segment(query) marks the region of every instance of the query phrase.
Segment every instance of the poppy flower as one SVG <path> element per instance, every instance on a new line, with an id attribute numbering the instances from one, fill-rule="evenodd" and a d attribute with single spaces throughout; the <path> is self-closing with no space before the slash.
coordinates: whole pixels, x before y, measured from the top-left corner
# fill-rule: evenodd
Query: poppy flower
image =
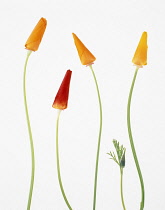
<path id="1" fill-rule="evenodd" d="M 93 63 L 96 59 L 94 56 L 86 47 L 77 36 L 73 33 L 72 33 L 74 40 L 79 56 L 80 60 L 83 66 L 84 65 L 89 65 Z"/>
<path id="2" fill-rule="evenodd" d="M 70 81 L 72 73 L 72 71 L 71 70 L 67 70 L 67 71 L 62 82 L 60 87 L 57 93 L 54 101 L 52 107 L 58 109 L 62 110 L 67 108 L 69 93 Z"/>
<path id="3" fill-rule="evenodd" d="M 39 47 L 41 41 L 47 25 L 47 20 L 45 18 L 41 18 L 35 27 L 27 40 L 25 44 L 25 48 L 32 51 L 37 51 Z"/>
<path id="4" fill-rule="evenodd" d="M 143 65 L 147 65 L 147 48 L 148 50 L 147 41 L 147 32 L 143 32 L 143 33 L 140 40 L 136 50 L 133 58 L 132 61 L 135 65 L 142 67 Z"/>

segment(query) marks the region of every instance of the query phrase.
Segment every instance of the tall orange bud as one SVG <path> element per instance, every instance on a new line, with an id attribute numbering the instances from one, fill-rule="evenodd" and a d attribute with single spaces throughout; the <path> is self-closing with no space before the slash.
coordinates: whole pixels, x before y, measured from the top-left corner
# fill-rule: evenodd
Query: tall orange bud
<path id="1" fill-rule="evenodd" d="M 93 63 L 96 59 L 94 56 L 86 47 L 77 36 L 73 33 L 72 33 L 74 40 L 79 56 L 80 60 L 83 66 L 84 65 L 89 65 Z"/>
<path id="2" fill-rule="evenodd" d="M 72 72 L 71 70 L 67 70 L 67 71 L 63 80 L 59 89 L 57 93 L 54 101 L 52 107 L 58 109 L 62 110 L 67 108 L 69 93 L 70 82 L 71 78 Z"/>
<path id="3" fill-rule="evenodd" d="M 47 25 L 47 20 L 45 18 L 41 18 L 35 27 L 27 40 L 25 44 L 25 48 L 32 51 L 37 51 L 39 47 L 41 41 Z"/>
<path id="4" fill-rule="evenodd" d="M 148 50 L 147 41 L 147 32 L 143 32 L 143 33 L 140 40 L 136 50 L 133 58 L 132 61 L 135 65 L 142 67 L 143 65 L 147 65 L 147 48 Z"/>

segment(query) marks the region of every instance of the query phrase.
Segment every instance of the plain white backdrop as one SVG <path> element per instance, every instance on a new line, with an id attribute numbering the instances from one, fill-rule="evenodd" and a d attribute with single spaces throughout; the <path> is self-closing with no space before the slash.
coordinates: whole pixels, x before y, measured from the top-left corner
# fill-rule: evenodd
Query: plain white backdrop
<path id="1" fill-rule="evenodd" d="M 98 181 L 97 210 L 122 210 L 119 188 L 119 169 L 106 153 L 114 150 L 112 143 L 114 138 L 126 147 L 126 166 L 124 170 L 124 193 L 127 210 L 138 210 L 140 201 L 140 185 L 130 147 L 126 122 L 126 111 L 128 95 L 135 68 L 131 62 L 133 55 L 143 31 L 148 31 L 148 65 L 139 70 L 133 95 L 131 113 L 133 136 L 144 180 L 146 193 L 145 210 L 165 210 L 165 183 L 164 179 L 165 175 L 165 70 L 165 5 L 163 0 L 127 0 L 123 1 L 119 0 L 114 1 L 110 0 L 79 0 L 75 1 L 53 0 L 6 1 L 2 0 L 0 10 L 0 69 L 1 74 L 0 83 L 0 210 L 25 210 L 28 196 L 31 168 L 30 146 L 23 101 L 23 70 L 26 53 L 24 45 L 33 28 L 41 17 L 47 18 L 48 24 L 43 39 L 38 51 L 31 55 L 27 69 L 27 96 L 35 149 L 36 163 L 36 169 L 34 189 L 31 210 L 67 210 L 66 205 L 63 200 L 58 183 L 56 167 L 55 146 L 55 127 L 57 111 L 51 107 L 57 91 L 67 69 L 73 70 L 68 108 L 61 113 L 59 137 L 62 179 L 67 196 L 74 210 L 92 210 L 94 173 L 99 121 L 99 109 L 95 86 L 90 69 L 81 65 L 72 37 L 72 31 L 80 38 L 97 59 L 93 67 L 99 84 L 103 108 L 103 124 Z"/>

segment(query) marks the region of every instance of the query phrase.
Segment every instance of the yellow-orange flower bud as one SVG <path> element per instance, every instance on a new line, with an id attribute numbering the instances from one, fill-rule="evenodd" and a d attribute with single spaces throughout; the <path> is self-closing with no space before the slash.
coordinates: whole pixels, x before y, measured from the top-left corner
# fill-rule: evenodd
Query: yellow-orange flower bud
<path id="1" fill-rule="evenodd" d="M 37 51 L 39 47 L 41 41 L 47 25 L 47 20 L 45 18 L 41 18 L 35 27 L 27 40 L 25 44 L 25 48 L 32 51 Z"/>
<path id="2" fill-rule="evenodd" d="M 72 33 L 74 40 L 78 53 L 80 60 L 83 66 L 84 65 L 89 65 L 93 63 L 96 59 L 94 56 L 86 47 L 77 36 L 73 33 Z"/>
<path id="3" fill-rule="evenodd" d="M 133 63 L 138 66 L 141 67 L 144 65 L 147 65 L 147 48 L 148 50 L 147 41 L 147 32 L 143 32 L 143 33 L 140 40 L 136 50 L 134 56 L 132 60 Z"/>

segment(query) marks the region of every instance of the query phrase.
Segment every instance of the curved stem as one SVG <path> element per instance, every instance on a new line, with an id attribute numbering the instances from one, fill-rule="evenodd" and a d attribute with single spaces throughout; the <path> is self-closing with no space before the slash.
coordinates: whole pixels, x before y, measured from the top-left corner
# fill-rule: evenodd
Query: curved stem
<path id="1" fill-rule="evenodd" d="M 131 147 L 135 163 L 138 173 L 141 186 L 141 197 L 140 210 L 143 210 L 144 206 L 145 193 L 144 188 L 144 184 L 142 174 L 140 168 L 140 167 L 136 153 L 135 147 L 134 145 L 132 133 L 131 128 L 130 115 L 130 111 L 132 95 L 135 82 L 139 67 L 137 67 L 135 71 L 135 72 L 132 83 L 130 90 L 128 101 L 127 110 L 127 121 L 128 131 L 130 142 Z"/>
<path id="2" fill-rule="evenodd" d="M 124 168 L 120 167 L 120 188 L 121 198 L 123 209 L 123 210 L 127 210 L 126 209 L 124 201 L 123 190 L 123 169 Z"/>
<path id="3" fill-rule="evenodd" d="M 102 107 L 100 94 L 98 85 L 96 77 L 92 67 L 92 65 L 89 66 L 92 72 L 94 79 L 97 91 L 98 99 L 99 103 L 100 117 L 100 126 L 99 131 L 98 142 L 97 149 L 96 158 L 95 173 L 94 188 L 93 206 L 93 210 L 97 209 L 96 208 L 96 199 L 97 185 L 98 169 L 99 160 L 100 146 L 101 141 L 102 125 Z"/>
<path id="4" fill-rule="evenodd" d="M 58 110 L 58 113 L 56 123 L 56 155 L 57 167 L 58 179 L 61 191 L 66 204 L 70 210 L 72 210 L 72 207 L 71 207 L 65 194 L 62 182 L 60 170 L 60 166 L 59 153 L 58 138 L 59 123 L 59 119 L 61 111 L 62 110 Z"/>
<path id="5" fill-rule="evenodd" d="M 31 178 L 29 194 L 27 208 L 27 210 L 30 210 L 32 197 L 34 181 L 35 165 L 35 163 L 34 148 L 33 141 L 31 128 L 30 121 L 28 112 L 28 108 L 26 94 L 26 69 L 29 57 L 32 51 L 28 51 L 27 54 L 27 56 L 25 62 L 24 68 L 23 83 L 23 88 L 24 102 L 26 117 L 28 129 L 30 142 L 31 154 L 31 162 L 32 166 L 31 171 Z"/>

